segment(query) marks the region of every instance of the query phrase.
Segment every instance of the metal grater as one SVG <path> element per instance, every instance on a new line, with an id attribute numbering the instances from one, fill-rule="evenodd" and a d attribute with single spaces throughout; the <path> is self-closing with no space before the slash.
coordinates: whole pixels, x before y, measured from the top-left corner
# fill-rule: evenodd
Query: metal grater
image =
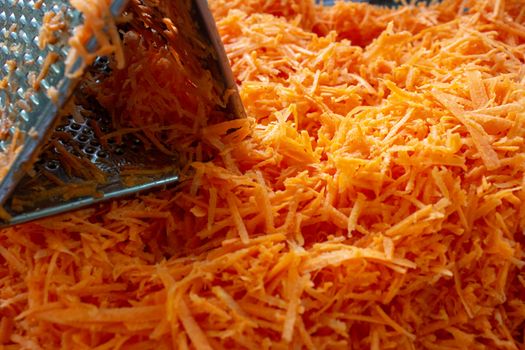
<path id="1" fill-rule="evenodd" d="M 3 225 L 17 224 L 79 208 L 106 200 L 179 182 L 177 171 L 180 166 L 176 158 L 166 156 L 147 149 L 139 135 L 131 134 L 121 140 L 105 139 L 105 135 L 115 130 L 109 115 L 95 100 L 83 91 L 82 81 L 74 81 L 64 77 L 64 63 L 68 48 L 64 40 L 43 50 L 38 49 L 37 38 L 44 14 L 48 11 L 63 12 L 68 21 L 70 30 L 82 22 L 81 16 L 63 0 L 45 1 L 40 9 L 36 9 L 34 0 L 0 0 L 0 40 L 5 39 L 0 48 L 0 61 L 15 60 L 19 68 L 11 78 L 15 83 L 17 90 L 0 92 L 0 106 L 5 108 L 3 119 L 11 122 L 10 137 L 0 142 L 0 148 L 4 151 L 16 141 L 12 136 L 17 125 L 24 135 L 21 151 L 0 183 L 0 203 L 8 214 L 3 221 Z M 215 80 L 222 82 L 225 94 L 227 89 L 234 90 L 228 101 L 229 116 L 242 117 L 244 112 L 231 71 L 214 22 L 205 0 L 197 0 L 192 3 L 192 16 L 201 30 L 205 42 L 214 49 L 215 56 L 204 64 L 214 73 Z M 48 52 L 56 52 L 61 57 L 51 68 L 41 85 L 41 90 L 30 97 L 30 109 L 25 110 L 18 100 L 27 101 L 26 94 L 30 88 L 26 77 L 32 71 L 38 72 Z M 96 167 L 105 181 L 89 181 L 64 167 L 61 161 L 62 149 L 66 149 L 80 162 L 87 167 Z M 65 112 L 59 113 L 59 106 L 63 106 L 70 96 L 89 113 L 79 122 Z M 99 57 L 91 68 L 91 74 L 104 74 L 108 60 Z M 115 17 L 125 9 L 126 0 L 114 0 L 110 10 Z M 56 106 L 46 94 L 53 87 L 59 90 L 59 100 Z M 144 169 L 144 176 L 125 177 L 124 172 L 131 167 L 139 172 Z M 57 193 L 52 197 L 40 195 L 56 189 Z M 3 74 L 10 74 L 8 65 L 4 63 Z M 94 49 L 97 41 L 91 40 L 87 46 Z M 155 175 L 149 175 L 148 170 L 156 169 Z M 170 1 L 165 0 L 164 7 L 169 8 Z M 160 10 L 161 17 L 170 13 L 163 13 L 161 5 Z M 38 130 L 37 136 L 31 130 Z"/>

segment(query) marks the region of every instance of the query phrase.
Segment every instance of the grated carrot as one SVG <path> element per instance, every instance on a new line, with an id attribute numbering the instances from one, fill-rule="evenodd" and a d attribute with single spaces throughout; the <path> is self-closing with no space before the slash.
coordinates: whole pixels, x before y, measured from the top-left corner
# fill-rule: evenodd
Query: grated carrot
<path id="1" fill-rule="evenodd" d="M 42 67 L 38 75 L 32 85 L 33 89 L 37 92 L 40 88 L 41 81 L 45 78 L 51 66 L 59 59 L 59 55 L 58 54 L 54 52 L 50 52 L 46 57 L 42 65 Z"/>
<path id="2" fill-rule="evenodd" d="M 209 343 L 205 335 L 199 326 L 193 318 L 189 310 L 182 298 L 179 302 L 179 316 L 188 336 L 197 350 L 211 350 L 212 348 Z"/>
<path id="3" fill-rule="evenodd" d="M 182 30 L 176 21 L 163 21 L 170 45 L 155 47 L 160 41 L 139 30 L 124 30 L 124 70 L 115 70 L 97 97 L 120 119 L 125 130 L 145 128 L 170 151 L 178 148 L 196 176 L 171 189 L 113 202 L 0 231 L 0 337 L 4 347 L 46 348 L 273 349 L 522 349 L 525 345 L 525 271 L 524 236 L 525 228 L 525 91 L 524 12 L 521 0 L 448 0 L 430 6 L 403 4 L 397 10 L 341 1 L 332 7 L 316 6 L 310 1 L 271 2 L 210 0 L 249 118 L 215 122 L 225 115 L 208 110 L 208 102 L 218 100 L 208 82 L 187 86 L 194 96 L 184 94 L 181 64 L 191 64 L 184 55 L 171 55 Z M 150 13 L 135 2 L 134 19 L 148 20 Z M 202 148 L 191 146 L 197 139 Z"/>
<path id="4" fill-rule="evenodd" d="M 38 36 L 38 46 L 42 51 L 48 44 L 55 44 L 59 39 L 58 35 L 60 31 L 66 30 L 67 26 L 66 22 L 64 18 L 64 13 L 61 11 L 57 12 L 49 11 L 44 14 L 42 26 L 40 29 Z M 38 7 L 36 3 L 34 7 Z"/>

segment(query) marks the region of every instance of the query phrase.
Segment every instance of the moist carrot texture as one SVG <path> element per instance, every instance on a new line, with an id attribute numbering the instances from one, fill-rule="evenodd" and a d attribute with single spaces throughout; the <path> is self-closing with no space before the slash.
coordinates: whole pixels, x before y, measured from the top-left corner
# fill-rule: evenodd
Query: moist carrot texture
<path id="1" fill-rule="evenodd" d="M 340 3 L 328 9 L 304 1 L 277 2 L 216 0 L 211 3 L 249 118 L 199 126 L 202 139 L 219 153 L 211 162 L 194 161 L 179 188 L 110 203 L 0 231 L 0 342 L 7 349 L 213 349 L 217 348 L 278 349 L 521 349 L 524 345 L 525 304 L 524 241 L 525 219 L 525 9 L 521 0 L 446 0 L 430 7 L 402 6 L 394 10 L 362 4 Z"/>

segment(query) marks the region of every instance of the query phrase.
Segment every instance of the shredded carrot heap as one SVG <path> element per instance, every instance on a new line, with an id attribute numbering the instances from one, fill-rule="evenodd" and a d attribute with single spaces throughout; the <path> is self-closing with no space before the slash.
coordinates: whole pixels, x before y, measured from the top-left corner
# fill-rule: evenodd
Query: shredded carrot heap
<path id="1" fill-rule="evenodd" d="M 119 201 L 0 231 L 0 343 L 7 349 L 301 349 L 522 349 L 525 345 L 525 252 L 525 11 L 520 0 L 450 0 L 428 7 L 404 6 L 397 9 L 378 9 L 366 4 L 339 3 L 331 9 L 297 1 L 277 6 L 251 0 L 236 3 L 228 12 L 216 10 L 218 24 L 249 118 L 201 127 L 202 137 L 220 153 L 212 162 L 193 162 L 194 175 L 174 189 Z M 301 8 L 314 10 L 310 23 L 302 22 Z M 213 9 L 225 8 L 227 0 L 214 0 Z"/>

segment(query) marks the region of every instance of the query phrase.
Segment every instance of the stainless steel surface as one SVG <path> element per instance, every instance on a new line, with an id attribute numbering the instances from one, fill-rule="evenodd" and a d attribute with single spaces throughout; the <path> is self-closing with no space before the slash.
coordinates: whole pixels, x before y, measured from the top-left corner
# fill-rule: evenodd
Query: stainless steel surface
<path id="1" fill-rule="evenodd" d="M 131 195 L 141 192 L 145 192 L 150 190 L 162 188 L 173 184 L 179 181 L 178 175 L 171 175 L 156 181 L 149 182 L 133 187 L 119 187 L 112 191 L 108 191 L 103 197 L 85 197 L 77 199 L 73 201 L 66 201 L 58 202 L 53 206 L 45 207 L 13 216 L 13 218 L 9 221 L 8 225 L 15 225 L 63 213 L 69 211 L 81 208 L 108 200 Z"/>
<path id="2" fill-rule="evenodd" d="M 8 88 L 0 96 L 0 107 L 3 111 L 1 123 L 10 125 L 8 138 L 0 142 L 0 149 L 5 152 L 13 141 L 12 137 L 17 128 L 21 131 L 25 144 L 7 174 L 0 182 L 0 203 L 4 203 L 20 179 L 23 175 L 22 166 L 29 161 L 31 157 L 45 137 L 44 133 L 40 133 L 32 138 L 27 135 L 31 128 L 42 131 L 47 130 L 52 123 L 58 110 L 72 90 L 74 83 L 64 76 L 65 67 L 64 62 L 67 55 L 67 34 L 54 45 L 47 45 L 42 51 L 38 46 L 38 37 L 45 13 L 51 11 L 58 13 L 63 11 L 65 19 L 72 26 L 76 26 L 81 23 L 79 14 L 74 11 L 63 1 L 44 2 L 38 10 L 33 0 L 0 0 L 0 34 L 3 40 L 0 52 L 0 59 L 3 64 L 3 76 L 11 75 Z M 42 80 L 40 89 L 35 91 L 28 80 L 30 75 L 38 76 L 46 58 L 51 53 L 59 54 L 59 59 L 51 65 L 48 75 Z M 51 87 L 58 88 L 61 96 L 56 106 L 47 95 Z M 16 70 L 11 74 L 8 63 L 12 59 L 16 64 Z M 29 103 L 29 109 L 24 109 L 17 102 L 21 100 Z"/>
<path id="3" fill-rule="evenodd" d="M 84 83 L 71 80 L 64 76 L 64 60 L 67 54 L 67 46 L 63 41 L 38 52 L 37 37 L 44 13 L 49 10 L 65 12 L 71 28 L 80 24 L 80 15 L 67 6 L 67 1 L 46 0 L 41 10 L 36 12 L 34 1 L 22 0 L 0 0 L 0 23 L 9 37 L 11 25 L 18 20 L 22 25 L 17 28 L 17 35 L 10 37 L 10 45 L 16 44 L 22 36 L 24 43 L 23 52 L 2 51 L 2 62 L 13 58 L 23 65 L 33 58 L 39 65 L 23 67 L 16 75 L 22 88 L 16 97 L 20 99 L 25 97 L 25 90 L 31 89 L 23 77 L 33 71 L 38 72 L 47 54 L 56 51 L 60 56 L 59 61 L 51 67 L 50 73 L 42 83 L 43 89 L 30 98 L 36 107 L 29 111 L 17 113 L 12 99 L 4 98 L 0 103 L 11 109 L 9 116 L 14 119 L 12 133 L 16 125 L 27 134 L 31 128 L 39 131 L 36 138 L 26 137 L 22 152 L 0 186 L 0 203 L 12 217 L 0 225 L 17 224 L 91 205 L 99 202 L 177 183 L 179 179 L 177 172 L 180 166 L 177 157 L 168 157 L 145 146 L 141 141 L 140 131 L 123 139 L 105 138 L 116 130 L 108 113 L 90 96 L 86 96 L 82 89 Z M 212 16 L 204 0 L 191 1 L 191 14 L 208 45 L 213 48 L 213 57 L 204 66 L 214 66 L 214 79 L 223 85 L 225 96 L 229 96 L 227 107 L 227 117 L 243 117 L 245 114 L 229 64 Z M 73 90 L 74 103 L 89 111 L 82 122 L 75 121 L 72 116 L 59 111 L 58 107 L 63 105 Z M 94 175 L 104 177 L 103 181 L 86 178 L 86 174 L 72 171 L 62 157 L 66 154 L 75 156 L 75 161 L 92 170 Z M 163 12 L 160 8 L 168 8 L 172 5 L 171 0 L 150 3 L 158 6 L 159 21 L 174 14 Z M 52 87 L 58 89 L 61 96 L 57 105 L 53 104 L 46 93 Z M 126 0 L 113 1 L 111 12 L 116 15 L 122 12 Z M 35 153 L 39 151 L 39 156 L 30 172 L 26 173 L 23 167 Z M 97 69 L 105 70 L 102 58 L 90 68 L 89 74 L 98 74 Z M 97 42 L 93 37 L 86 46 L 91 51 L 96 48 Z M 77 60 L 72 69 L 80 67 L 83 63 Z M 10 141 L 6 139 L 0 146 L 8 147 Z M 233 93 L 225 92 L 233 89 Z"/>
<path id="4" fill-rule="evenodd" d="M 229 106 L 237 118 L 245 117 L 245 112 L 239 95 L 237 86 L 223 45 L 217 29 L 215 21 L 210 11 L 206 0 L 195 0 L 196 9 L 205 33 L 210 41 L 217 54 L 219 67 L 222 75 L 222 79 L 224 80 L 226 89 L 230 89 L 234 90 L 234 93 L 230 95 Z"/>
<path id="5" fill-rule="evenodd" d="M 8 150 L 17 129 L 21 132 L 23 145 L 5 176 L 0 181 L 0 206 L 5 203 L 26 171 L 48 135 L 48 131 L 55 121 L 58 111 L 69 98 L 78 81 L 68 78 L 65 74 L 65 60 L 69 51 L 67 40 L 72 34 L 72 30 L 82 22 L 80 13 L 72 8 L 67 1 L 58 0 L 44 1 L 38 6 L 34 0 L 0 0 L 0 33 L 1 37 L 0 60 L 3 65 L 2 70 L 3 76 L 10 76 L 8 89 L 3 90 L 0 96 L 0 107 L 2 111 L 2 125 L 10 125 L 8 137 L 0 142 L 0 151 Z M 44 15 L 50 11 L 63 14 L 67 29 L 60 37 L 57 43 L 46 45 L 44 49 L 39 49 L 38 40 L 40 29 L 43 25 Z M 49 54 L 58 54 L 58 59 L 51 65 L 47 75 L 42 79 L 39 90 L 33 89 L 30 77 L 38 76 Z M 112 14 L 118 17 L 126 5 L 127 0 L 115 0 L 111 7 Z M 98 43 L 93 37 L 87 44 L 88 51 L 94 50 Z M 53 102 L 48 95 L 51 89 L 56 89 L 59 98 Z M 71 66 L 73 73 L 83 64 L 80 58 Z M 16 69 L 10 73 L 10 60 L 16 64 Z"/>
<path id="6" fill-rule="evenodd" d="M 46 143 L 42 146 L 40 158 L 34 165 L 31 174 L 23 177 L 4 207 L 13 216 L 6 224 L 15 224 L 65 212 L 103 201 L 161 187 L 178 182 L 178 161 L 176 157 L 170 157 L 149 148 L 141 139 L 140 132 L 127 134 L 123 137 L 110 137 L 116 130 L 108 113 L 89 94 L 84 93 L 82 81 L 72 97 L 76 105 L 83 110 L 85 115 L 82 121 L 76 121 L 72 115 L 62 112 L 58 121 Z M 71 162 L 65 159 L 66 154 L 81 165 L 75 169 L 70 167 Z M 92 67 L 90 72 L 98 69 Z"/>

